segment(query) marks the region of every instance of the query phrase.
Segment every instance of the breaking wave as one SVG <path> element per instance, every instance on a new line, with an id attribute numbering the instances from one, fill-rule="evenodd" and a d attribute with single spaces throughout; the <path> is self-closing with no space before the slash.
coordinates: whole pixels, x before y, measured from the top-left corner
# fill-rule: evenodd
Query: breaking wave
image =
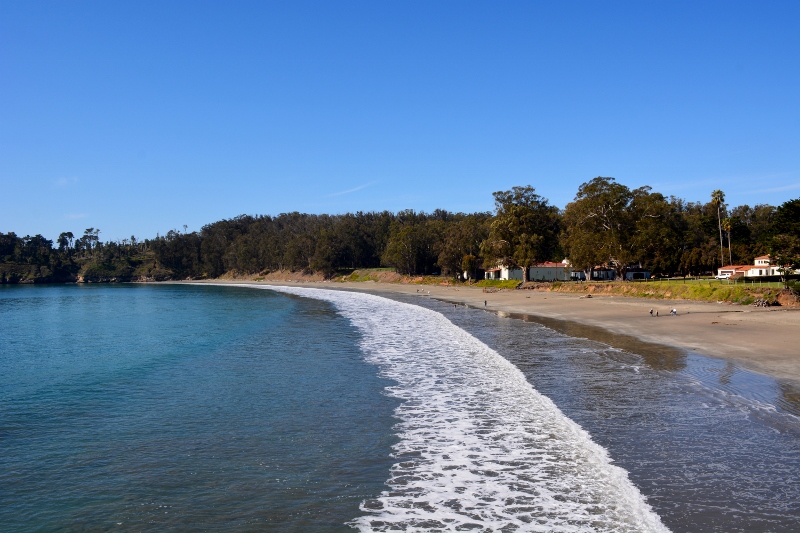
<path id="1" fill-rule="evenodd" d="M 435 311 L 367 294 L 332 290 L 252 286 L 330 302 L 362 332 L 361 348 L 367 361 L 379 367 L 381 375 L 396 382 L 386 392 L 403 401 L 396 411 L 399 421 L 395 428 L 400 441 L 393 447 L 396 460 L 386 484 L 390 488 L 375 499 L 362 502 L 363 514 L 349 524 L 362 531 L 527 531 L 558 532 L 599 531 L 668 531 L 623 469 L 614 465 L 606 450 L 592 440 L 588 433 L 564 415 L 550 399 L 537 392 L 513 364 Z"/>

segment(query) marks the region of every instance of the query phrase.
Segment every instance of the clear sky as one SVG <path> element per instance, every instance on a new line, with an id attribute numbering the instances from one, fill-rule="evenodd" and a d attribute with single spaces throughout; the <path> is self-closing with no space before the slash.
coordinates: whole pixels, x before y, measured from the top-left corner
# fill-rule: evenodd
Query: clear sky
<path id="1" fill-rule="evenodd" d="M 707 201 L 712 190 L 722 188 L 730 205 L 769 203 L 775 205 L 800 196 L 800 2 L 559 1 L 415 1 L 57 2 L 0 0 L 0 231 L 56 237 L 62 230 L 80 234 L 88 227 L 101 228 L 101 240 L 152 237 L 172 229 L 198 230 L 206 223 L 243 214 L 313 213 L 440 208 L 468 212 L 492 210 L 491 192 L 529 183 L 559 208 L 572 201 L 579 184 L 600 175 L 692 201 Z"/>

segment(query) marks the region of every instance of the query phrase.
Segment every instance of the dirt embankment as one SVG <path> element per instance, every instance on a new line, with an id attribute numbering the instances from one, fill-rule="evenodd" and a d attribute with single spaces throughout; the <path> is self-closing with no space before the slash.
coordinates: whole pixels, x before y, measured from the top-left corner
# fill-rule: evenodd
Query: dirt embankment
<path id="1" fill-rule="evenodd" d="M 789 289 L 784 289 L 779 293 L 777 297 L 777 301 L 781 306 L 785 307 L 800 308 L 800 295 L 796 292 Z"/>
<path id="2" fill-rule="evenodd" d="M 220 276 L 219 280 L 232 281 L 277 281 L 300 282 L 320 282 L 324 281 L 337 282 L 369 282 L 403 284 L 424 284 L 450 286 L 454 284 L 453 280 L 439 276 L 410 276 L 399 274 L 391 269 L 359 269 L 346 274 L 337 275 L 327 279 L 320 273 L 310 273 L 286 271 L 263 272 L 256 274 L 244 274 L 234 271 L 230 271 Z"/>
<path id="3" fill-rule="evenodd" d="M 324 280 L 323 274 L 318 273 L 310 273 L 285 271 L 263 272 L 255 274 L 246 274 L 233 270 L 222 275 L 217 279 L 228 281 L 280 281 L 315 282 Z"/>

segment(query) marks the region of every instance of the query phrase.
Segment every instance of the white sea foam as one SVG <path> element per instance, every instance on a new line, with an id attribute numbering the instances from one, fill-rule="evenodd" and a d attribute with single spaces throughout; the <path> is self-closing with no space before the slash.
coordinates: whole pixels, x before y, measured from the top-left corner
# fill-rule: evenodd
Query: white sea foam
<path id="1" fill-rule="evenodd" d="M 537 392 L 514 365 L 435 311 L 367 294 L 292 287 L 268 287 L 273 290 L 332 302 L 362 333 L 361 347 L 368 361 L 378 366 L 382 375 L 397 382 L 387 392 L 403 401 L 395 413 L 400 421 L 395 428 L 401 441 L 393 448 L 397 461 L 392 468 L 387 489 L 377 499 L 362 502 L 363 514 L 350 524 L 363 531 L 521 531 L 562 532 L 605 531 L 668 531 L 623 470 L 613 464 L 606 450 L 591 440 L 590 435 L 558 409 L 550 399 Z"/>

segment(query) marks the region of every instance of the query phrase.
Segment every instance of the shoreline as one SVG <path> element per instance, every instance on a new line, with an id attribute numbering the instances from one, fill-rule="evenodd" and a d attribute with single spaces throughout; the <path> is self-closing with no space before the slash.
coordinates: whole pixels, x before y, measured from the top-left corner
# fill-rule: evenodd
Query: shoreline
<path id="1" fill-rule="evenodd" d="M 715 303 L 681 300 L 654 300 L 629 297 L 595 295 L 589 298 L 569 293 L 530 291 L 521 290 L 484 293 L 480 288 L 397 284 L 374 282 L 337 282 L 211 280 L 191 283 L 210 283 L 240 285 L 279 285 L 413 295 L 422 292 L 427 296 L 452 303 L 481 308 L 512 318 L 533 320 L 567 335 L 584 337 L 635 352 L 652 349 L 655 345 L 737 362 L 742 368 L 800 386 L 800 350 L 797 333 L 800 329 L 800 309 L 759 308 L 725 303 Z M 678 316 L 670 316 L 669 311 L 677 308 Z"/>

